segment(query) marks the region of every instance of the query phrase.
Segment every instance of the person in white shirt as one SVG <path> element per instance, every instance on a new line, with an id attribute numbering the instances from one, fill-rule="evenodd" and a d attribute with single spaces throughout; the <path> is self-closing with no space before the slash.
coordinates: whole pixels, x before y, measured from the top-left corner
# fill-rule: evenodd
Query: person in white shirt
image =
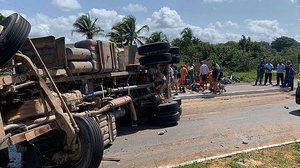
<path id="1" fill-rule="evenodd" d="M 276 77 L 277 81 L 276 87 L 277 86 L 279 86 L 280 81 L 282 86 L 283 84 L 283 79 L 284 75 L 283 75 L 285 68 L 285 66 L 282 62 L 281 60 L 277 65 L 277 70 L 276 68 L 277 72 L 276 76 L 277 78 Z"/>
<path id="2" fill-rule="evenodd" d="M 200 63 L 199 76 L 202 81 L 205 81 L 205 85 L 207 89 L 207 78 L 209 70 L 208 66 L 203 62 L 205 61 L 200 61 Z"/>
<path id="3" fill-rule="evenodd" d="M 267 64 L 265 64 L 265 81 L 264 85 L 266 85 L 268 78 L 269 80 L 269 84 L 273 85 L 272 84 L 272 71 L 274 68 L 274 67 L 270 62 L 269 60 Z"/>

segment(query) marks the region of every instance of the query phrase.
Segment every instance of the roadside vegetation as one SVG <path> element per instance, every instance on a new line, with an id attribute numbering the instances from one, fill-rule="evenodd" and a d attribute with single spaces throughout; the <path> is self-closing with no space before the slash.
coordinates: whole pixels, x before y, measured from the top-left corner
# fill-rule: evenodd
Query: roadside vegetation
<path id="1" fill-rule="evenodd" d="M 226 76 L 234 76 L 237 81 L 246 82 L 254 81 L 256 77 L 256 66 L 263 58 L 266 61 L 270 61 L 275 67 L 279 61 L 285 62 L 290 61 L 296 66 L 298 65 L 297 57 L 300 52 L 300 43 L 292 38 L 284 36 L 276 38 L 272 42 L 258 41 L 254 41 L 249 37 L 242 35 L 240 41 L 229 41 L 225 43 L 213 44 L 206 42 L 194 36 L 194 34 L 191 28 L 187 27 L 182 30 L 179 37 L 172 40 L 169 40 L 164 32 L 153 32 L 147 36 L 144 35 L 150 31 L 151 33 L 151 28 L 147 25 L 137 26 L 136 19 L 132 14 L 124 17 L 120 22 L 116 23 L 106 35 L 112 41 L 117 43 L 119 47 L 123 47 L 127 45 L 139 45 L 156 42 L 170 42 L 172 45 L 180 48 L 181 61 L 180 65 L 185 64 L 191 65 L 203 60 L 211 60 L 217 62 L 222 68 Z M 93 23 L 91 19 L 89 22 Z M 98 26 L 92 24 L 96 27 Z"/>
<path id="2" fill-rule="evenodd" d="M 181 168 L 268 168 L 275 167 L 279 168 L 296 167 L 300 167 L 300 143 L 296 143 L 288 145 L 277 147 L 246 153 L 238 154 L 233 156 L 215 160 L 207 161 L 200 163 L 195 163 L 188 165 L 178 167 Z"/>

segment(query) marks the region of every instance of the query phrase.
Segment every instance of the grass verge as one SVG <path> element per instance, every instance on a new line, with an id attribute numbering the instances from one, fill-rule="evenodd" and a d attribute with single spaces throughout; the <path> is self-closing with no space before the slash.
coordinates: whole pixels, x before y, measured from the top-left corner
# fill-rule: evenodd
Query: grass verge
<path id="1" fill-rule="evenodd" d="M 251 82 L 255 82 L 256 78 L 256 70 L 250 70 L 252 71 L 244 72 L 230 72 L 226 73 L 225 71 L 225 76 L 231 76 L 231 74 L 234 78 L 235 79 L 238 81 L 243 82 L 247 82 L 247 83 Z"/>
<path id="2" fill-rule="evenodd" d="M 276 168 L 300 167 L 300 143 L 296 143 L 283 146 L 266 149 L 239 154 L 228 157 L 223 158 L 204 162 L 200 163 L 194 163 L 189 165 L 183 166 L 178 167 L 181 168 L 269 168 L 278 167 Z"/>

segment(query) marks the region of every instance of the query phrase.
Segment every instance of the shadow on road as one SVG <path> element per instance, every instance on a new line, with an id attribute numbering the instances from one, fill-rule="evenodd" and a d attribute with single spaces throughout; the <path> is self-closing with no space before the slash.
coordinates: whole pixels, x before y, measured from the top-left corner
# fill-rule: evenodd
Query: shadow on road
<path id="1" fill-rule="evenodd" d="M 156 130 L 160 130 L 166 128 L 172 127 L 178 125 L 177 123 L 175 124 L 168 125 L 164 126 L 159 126 L 151 125 L 147 123 L 143 124 L 141 124 L 137 126 L 132 126 L 121 124 L 119 124 L 117 132 L 117 136 L 121 136 L 135 133 L 139 131 L 147 130 L 149 129 Z"/>
<path id="2" fill-rule="evenodd" d="M 299 116 L 300 118 L 300 110 L 294 110 L 288 113 L 294 115 L 296 116 Z"/>

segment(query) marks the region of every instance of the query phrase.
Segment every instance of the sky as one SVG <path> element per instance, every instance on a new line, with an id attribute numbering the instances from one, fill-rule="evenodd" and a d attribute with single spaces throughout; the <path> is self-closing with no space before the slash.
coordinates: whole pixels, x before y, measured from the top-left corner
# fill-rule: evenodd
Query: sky
<path id="1" fill-rule="evenodd" d="M 79 16 L 88 13 L 93 19 L 98 18 L 97 23 L 104 30 L 104 34 L 110 32 L 113 25 L 122 20 L 122 18 L 128 15 L 134 15 L 137 20 L 137 29 L 147 24 L 150 28 L 150 32 L 143 32 L 143 35 L 149 35 L 155 31 L 162 31 L 171 40 L 180 36 L 180 32 L 186 27 L 190 27 L 196 37 L 203 41 L 213 43 L 224 43 L 228 41 L 236 41 L 240 40 L 242 35 L 250 37 L 252 41 L 262 41 L 271 42 L 277 38 L 283 36 L 291 37 L 300 42 L 300 0 L 0 0 L 0 12 L 4 17 L 16 12 L 21 14 L 31 23 L 32 27 L 30 34 L 30 38 L 53 35 L 57 38 L 62 37 L 66 37 L 66 43 L 73 43 L 85 39 L 81 34 L 75 33 L 71 34 L 73 28 L 72 25 Z M 93 39 L 107 40 L 106 36 L 98 36 Z"/>

